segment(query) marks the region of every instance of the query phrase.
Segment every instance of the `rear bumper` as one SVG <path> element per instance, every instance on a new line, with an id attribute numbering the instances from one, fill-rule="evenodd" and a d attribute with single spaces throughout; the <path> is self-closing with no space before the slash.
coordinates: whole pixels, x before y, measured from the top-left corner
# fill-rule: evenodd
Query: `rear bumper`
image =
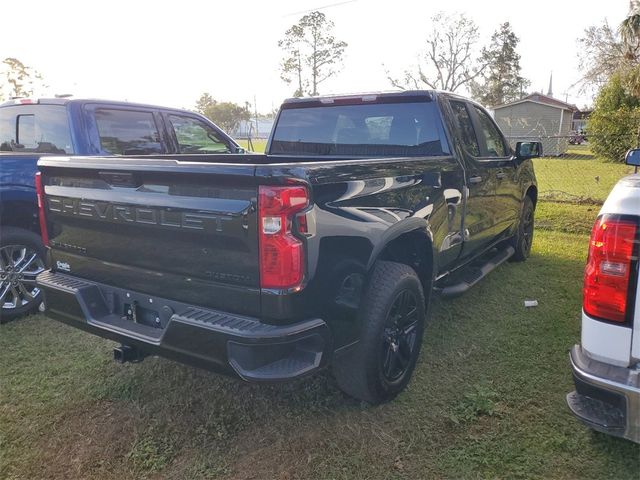
<path id="1" fill-rule="evenodd" d="M 570 358 L 576 390 L 567 395 L 567 403 L 572 412 L 589 427 L 608 434 L 624 438 L 640 443 L 640 371 L 623 367 L 615 366 L 595 360 L 586 355 L 578 344 L 571 349 Z"/>
<path id="2" fill-rule="evenodd" d="M 284 381 L 302 376 L 325 366 L 331 351 L 331 337 L 326 323 L 320 319 L 310 319 L 287 325 L 274 325 L 263 323 L 259 319 L 203 308 L 84 280 L 56 272 L 46 271 L 38 276 L 37 283 L 45 292 L 47 300 L 47 314 L 52 318 L 102 337 L 135 347 L 149 354 L 158 355 L 210 370 L 236 376 L 248 381 Z M 126 314 L 132 304 L 134 312 L 140 312 L 133 322 Z"/>

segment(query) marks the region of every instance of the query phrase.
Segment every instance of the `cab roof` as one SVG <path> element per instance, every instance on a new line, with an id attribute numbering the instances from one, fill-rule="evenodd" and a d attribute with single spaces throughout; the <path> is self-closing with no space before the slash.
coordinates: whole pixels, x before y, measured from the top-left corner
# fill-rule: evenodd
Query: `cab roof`
<path id="1" fill-rule="evenodd" d="M 122 101 L 117 101 L 93 98 L 65 97 L 44 97 L 40 98 L 30 97 L 18 97 L 2 103 L 0 103 L 0 107 L 20 105 L 31 105 L 35 104 L 46 105 L 57 105 L 80 104 L 97 103 L 106 104 L 114 106 L 151 108 L 155 109 L 170 110 L 185 110 L 183 109 L 163 106 L 132 102 Z"/>

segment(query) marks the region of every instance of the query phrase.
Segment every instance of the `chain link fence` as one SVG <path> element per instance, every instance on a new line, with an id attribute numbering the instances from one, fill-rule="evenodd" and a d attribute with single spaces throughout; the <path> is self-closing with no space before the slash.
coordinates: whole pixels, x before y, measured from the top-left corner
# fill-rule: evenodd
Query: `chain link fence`
<path id="1" fill-rule="evenodd" d="M 556 135 L 532 137 L 507 137 L 513 147 L 517 141 L 540 141 L 543 146 L 544 156 L 533 160 L 536 175 L 538 183 L 539 200 L 559 202 L 578 203 L 599 205 L 604 202 L 612 188 L 620 178 L 633 172 L 634 168 L 626 165 L 622 162 L 613 162 L 607 161 L 597 155 L 592 150 L 594 140 L 583 134 L 576 133 L 571 135 Z M 627 145 L 637 145 L 637 138 L 634 136 L 624 140 Z"/>

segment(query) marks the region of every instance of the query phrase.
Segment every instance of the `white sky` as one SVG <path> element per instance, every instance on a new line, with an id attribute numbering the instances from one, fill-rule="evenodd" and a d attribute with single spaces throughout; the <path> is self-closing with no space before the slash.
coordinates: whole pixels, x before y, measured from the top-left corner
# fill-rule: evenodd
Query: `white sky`
<path id="1" fill-rule="evenodd" d="M 15 57 L 40 71 L 51 88 L 48 93 L 72 93 L 78 96 L 134 101 L 192 109 L 199 95 L 207 90 L 218 100 L 243 103 L 256 97 L 259 112 L 268 112 L 294 91 L 280 79 L 278 67 L 282 54 L 277 45 L 285 30 L 299 19 L 304 11 L 346 0 L 197 1 L 183 0 L 170 2 L 141 0 L 78 1 L 60 0 L 21 0 L 14 13 L 4 4 L 0 33 L 0 58 Z M 591 100 L 570 87 L 579 77 L 576 40 L 587 26 L 600 24 L 605 17 L 616 27 L 627 14 L 629 0 L 540 0 L 527 2 L 515 0 L 449 0 L 445 2 L 400 0 L 358 0 L 322 10 L 336 24 L 335 36 L 348 43 L 343 71 L 320 86 L 321 93 L 342 93 L 391 89 L 384 68 L 399 74 L 408 66 L 416 63 L 429 29 L 429 19 L 435 11 L 464 12 L 480 26 L 483 45 L 500 23 L 508 20 L 521 40 L 519 47 L 523 75 L 532 81 L 531 90 L 546 90 L 551 70 L 555 97 L 583 106 Z"/>

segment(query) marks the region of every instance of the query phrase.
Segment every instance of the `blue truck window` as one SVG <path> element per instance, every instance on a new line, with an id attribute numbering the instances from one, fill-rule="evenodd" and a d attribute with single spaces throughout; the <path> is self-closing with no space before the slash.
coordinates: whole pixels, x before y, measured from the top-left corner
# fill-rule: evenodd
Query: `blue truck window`
<path id="1" fill-rule="evenodd" d="M 154 120 L 153 114 L 149 112 L 117 109 L 101 109 L 95 110 L 95 117 L 100 139 L 101 149 L 113 155 L 140 155 L 162 153 L 162 146 L 159 132 Z"/>
<path id="2" fill-rule="evenodd" d="M 32 115 L 17 115 L 17 124 L 16 139 L 17 143 L 22 145 L 26 148 L 32 149 L 37 147 L 36 141 L 35 124 L 35 116 L 31 114 Z"/>
<path id="3" fill-rule="evenodd" d="M 72 143 L 69 124 L 66 110 L 64 106 L 50 105 L 37 105 L 12 106 L 0 109 L 0 151 L 35 153 L 74 154 Z"/>
<path id="4" fill-rule="evenodd" d="M 296 108 L 285 109 L 281 111 L 272 142 L 271 153 L 277 154 L 318 155 L 396 156 L 411 156 L 444 155 L 440 134 L 440 127 L 435 104 L 426 102 L 414 103 L 387 103 L 364 105 L 363 104 Z"/>
<path id="5" fill-rule="evenodd" d="M 211 127 L 196 119 L 191 117 L 176 115 L 169 115 L 169 120 L 174 130 L 178 144 L 178 153 L 185 154 L 230 153 L 229 148 Z"/>

